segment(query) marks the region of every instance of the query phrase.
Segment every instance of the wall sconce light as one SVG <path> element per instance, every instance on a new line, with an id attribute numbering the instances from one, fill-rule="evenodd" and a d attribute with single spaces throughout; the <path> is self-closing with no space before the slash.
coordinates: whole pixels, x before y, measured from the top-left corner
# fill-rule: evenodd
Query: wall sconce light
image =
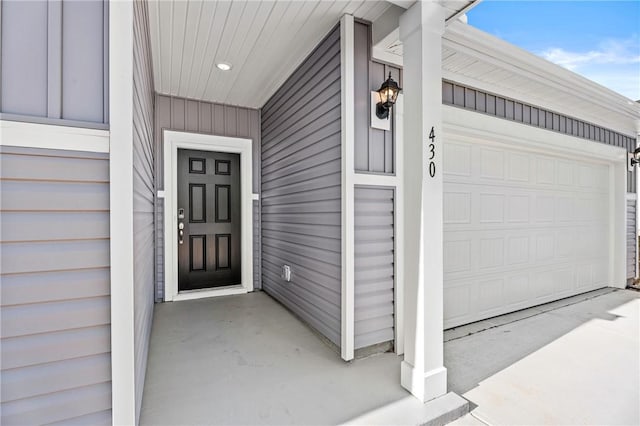
<path id="1" fill-rule="evenodd" d="M 379 97 L 379 101 L 376 106 L 376 116 L 380 119 L 389 119 L 389 112 L 395 103 L 399 93 L 402 89 L 398 85 L 391 77 L 391 71 L 387 80 L 383 82 L 380 88 L 377 92 Z"/>
<path id="2" fill-rule="evenodd" d="M 634 152 L 628 154 L 628 167 L 629 171 L 632 171 L 635 165 L 640 164 L 640 147 L 636 148 Z"/>

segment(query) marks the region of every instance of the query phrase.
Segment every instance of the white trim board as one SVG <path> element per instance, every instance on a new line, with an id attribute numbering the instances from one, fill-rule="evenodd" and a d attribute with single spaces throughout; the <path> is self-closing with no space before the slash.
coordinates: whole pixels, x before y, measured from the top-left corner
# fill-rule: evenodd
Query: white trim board
<path id="1" fill-rule="evenodd" d="M 405 332 L 404 287 L 405 271 L 404 267 L 405 227 L 405 216 L 403 210 L 405 193 L 404 178 L 404 96 L 399 94 L 395 104 L 393 113 L 395 121 L 394 131 L 395 153 L 395 158 L 396 162 L 395 169 L 396 174 L 395 207 L 395 219 L 396 223 L 395 230 L 395 284 L 394 288 L 395 314 L 395 350 L 396 354 L 400 355 L 404 354 Z"/>
<path id="2" fill-rule="evenodd" d="M 354 182 L 355 102 L 354 28 L 354 18 L 350 15 L 344 15 L 340 20 L 341 64 L 341 160 L 342 187 L 341 206 L 341 247 L 342 251 L 341 260 L 342 269 L 341 278 L 341 357 L 346 361 L 352 360 L 354 356 L 355 336 L 355 322 L 354 237 L 354 217 L 355 211 L 354 188 Z"/>
<path id="3" fill-rule="evenodd" d="M 4 120 L 0 120 L 0 146 L 10 146 L 30 148 L 65 150 L 88 152 L 108 153 L 110 145 L 110 132 L 106 130 L 101 130 L 86 128 L 23 122 Z"/>
<path id="4" fill-rule="evenodd" d="M 253 205 L 252 180 L 252 143 L 250 139 L 228 137 L 164 130 L 165 153 L 164 158 L 164 190 L 165 210 L 164 214 L 165 262 L 165 276 L 164 301 L 175 301 L 243 293 L 253 291 L 253 248 L 252 209 Z M 179 148 L 196 150 L 235 153 L 240 154 L 241 183 L 241 285 L 232 287 L 192 292 L 178 292 L 177 245 L 177 152 Z"/>

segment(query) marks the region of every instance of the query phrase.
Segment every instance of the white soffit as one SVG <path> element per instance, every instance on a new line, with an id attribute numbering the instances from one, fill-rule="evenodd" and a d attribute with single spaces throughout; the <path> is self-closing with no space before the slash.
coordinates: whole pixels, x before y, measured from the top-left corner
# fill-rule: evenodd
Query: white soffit
<path id="1" fill-rule="evenodd" d="M 504 96 L 561 113 L 634 136 L 636 127 L 640 119 L 640 105 L 611 90 L 509 43 L 461 22 L 453 22 L 447 28 L 443 37 L 442 61 L 443 77 L 448 80 Z"/>
<path id="2" fill-rule="evenodd" d="M 387 2 L 366 0 L 340 1 L 231 0 L 149 0 L 149 15 L 155 89 L 159 93 L 182 97 L 256 108 L 262 107 L 328 32 L 336 25 L 343 14 L 351 14 L 360 19 L 375 21 L 391 5 Z M 222 71 L 215 66 L 220 62 L 230 63 L 232 67 L 231 71 Z"/>

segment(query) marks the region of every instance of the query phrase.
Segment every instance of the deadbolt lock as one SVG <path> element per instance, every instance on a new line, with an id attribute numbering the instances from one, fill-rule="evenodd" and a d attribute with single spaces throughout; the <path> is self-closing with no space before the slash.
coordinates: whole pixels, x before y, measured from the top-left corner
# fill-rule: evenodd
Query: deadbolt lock
<path id="1" fill-rule="evenodd" d="M 184 223 L 181 221 L 185 218 L 184 209 L 185 208 L 179 208 L 178 211 L 178 218 L 180 221 L 178 224 L 178 242 L 181 246 L 183 244 L 184 232 Z"/>

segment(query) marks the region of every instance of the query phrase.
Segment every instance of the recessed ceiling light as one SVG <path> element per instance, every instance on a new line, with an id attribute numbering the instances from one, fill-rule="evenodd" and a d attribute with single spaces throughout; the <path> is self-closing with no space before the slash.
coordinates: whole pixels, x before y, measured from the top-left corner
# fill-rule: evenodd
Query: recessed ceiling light
<path id="1" fill-rule="evenodd" d="M 228 63 L 222 62 L 216 64 L 217 68 L 223 71 L 227 71 L 231 69 L 232 67 L 232 65 Z"/>

